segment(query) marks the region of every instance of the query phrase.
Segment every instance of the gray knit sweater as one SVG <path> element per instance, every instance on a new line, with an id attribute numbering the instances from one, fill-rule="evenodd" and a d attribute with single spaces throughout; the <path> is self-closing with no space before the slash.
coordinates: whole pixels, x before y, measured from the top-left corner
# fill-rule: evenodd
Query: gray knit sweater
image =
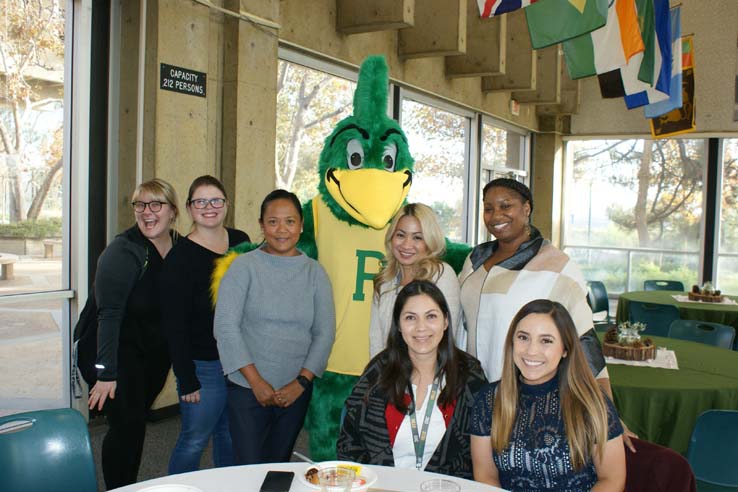
<path id="1" fill-rule="evenodd" d="M 221 281 L 214 319 L 214 334 L 224 372 L 232 382 L 245 387 L 250 385 L 238 369 L 253 363 L 263 378 L 276 389 L 292 381 L 303 367 L 320 377 L 325 369 L 335 336 L 335 317 L 334 304 L 330 282 L 323 268 L 319 263 L 303 254 L 291 257 L 275 256 L 256 249 L 235 259 Z"/>

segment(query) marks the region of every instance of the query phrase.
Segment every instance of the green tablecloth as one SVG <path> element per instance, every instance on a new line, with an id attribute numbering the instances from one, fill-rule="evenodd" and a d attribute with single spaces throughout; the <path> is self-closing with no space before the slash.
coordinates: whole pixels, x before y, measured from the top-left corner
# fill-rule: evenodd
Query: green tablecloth
<path id="1" fill-rule="evenodd" d="M 620 295 L 617 308 L 616 319 L 617 323 L 627 320 L 629 310 L 628 305 L 631 300 L 660 304 L 670 304 L 675 306 L 679 309 L 681 318 L 719 323 L 732 326 L 738 331 L 738 305 L 695 302 L 678 302 L 672 296 L 678 294 L 687 295 L 683 292 L 673 291 L 635 291 L 626 293 Z M 732 299 L 738 300 L 735 296 L 727 296 Z"/>
<path id="2" fill-rule="evenodd" d="M 698 415 L 709 409 L 729 409 L 738 410 L 738 352 L 692 342 L 659 337 L 651 337 L 656 345 L 675 351 L 679 368 L 675 370 L 608 364 L 615 403 L 621 417 L 630 428 L 643 439 L 668 447 L 682 454 L 686 453 L 690 436 Z"/>

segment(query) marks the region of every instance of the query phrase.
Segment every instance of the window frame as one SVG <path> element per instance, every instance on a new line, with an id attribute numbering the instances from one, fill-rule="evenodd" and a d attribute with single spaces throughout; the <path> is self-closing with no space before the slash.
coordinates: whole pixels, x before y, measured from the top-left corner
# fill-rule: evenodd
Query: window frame
<path id="1" fill-rule="evenodd" d="M 64 93 L 62 188 L 63 197 L 62 210 L 62 253 L 61 288 L 47 291 L 0 295 L 0 305 L 24 302 L 56 300 L 61 301 L 61 358 L 62 365 L 60 373 L 62 391 L 60 399 L 14 399 L 4 402 L 7 408 L 23 410 L 31 403 L 35 409 L 64 408 L 72 407 L 71 368 L 72 320 L 77 318 L 80 310 L 79 299 L 87 297 L 87 258 L 88 172 L 85 165 L 89 159 L 89 101 L 90 79 L 90 48 L 92 9 L 92 0 L 67 0 L 65 6 Z"/>
<path id="2" fill-rule="evenodd" d="M 712 169 L 717 167 L 710 164 L 714 158 L 710 149 L 712 138 L 699 134 L 687 134 L 670 138 L 670 140 L 704 140 L 704 145 L 702 194 L 702 214 L 700 222 L 700 237 L 698 255 L 697 278 L 700 285 L 704 282 L 706 269 L 705 260 L 707 253 L 706 244 L 709 240 L 707 235 L 718 233 L 719 224 L 710 231 L 708 224 L 707 215 L 709 210 L 708 203 L 708 182 L 715 179 Z M 569 209 L 568 197 L 572 195 L 567 189 L 572 180 L 573 170 L 571 142 L 595 140 L 625 141 L 635 139 L 653 143 L 654 139 L 643 135 L 593 135 L 581 136 L 572 135 L 562 137 L 563 144 L 564 166 L 562 209 L 564 213 Z M 589 245 L 567 243 L 566 227 L 567 221 L 562 219 L 560 229 L 562 241 L 561 249 L 572 248 L 585 248 Z M 717 253 L 713 251 L 712 265 L 713 278 L 716 276 L 716 269 Z M 630 261 L 628 263 L 628 272 L 625 284 L 625 292 L 629 292 Z M 609 297 L 615 299 L 619 298 L 619 293 L 609 293 Z M 639 248 L 612 248 L 616 250 L 627 250 Z M 693 252 L 678 250 L 674 252 L 687 254 Z M 722 161 L 717 172 L 722 173 Z"/>
<path id="3" fill-rule="evenodd" d="M 532 165 L 532 135 L 531 131 L 482 112 L 429 93 L 390 78 L 388 97 L 387 114 L 402 124 L 402 100 L 407 99 L 422 104 L 428 105 L 466 118 L 466 130 L 464 163 L 465 169 L 463 174 L 464 184 L 463 200 L 462 237 L 463 241 L 472 246 L 478 244 L 479 224 L 477 218 L 480 210 L 481 174 L 482 170 L 481 159 L 481 125 L 486 124 L 512 132 L 521 136 L 521 169 L 505 168 L 505 172 L 513 171 L 524 178 L 524 182 L 529 185 Z M 349 80 L 354 82 L 358 81 L 358 67 L 354 65 L 310 51 L 281 40 L 278 49 L 278 59 Z"/>

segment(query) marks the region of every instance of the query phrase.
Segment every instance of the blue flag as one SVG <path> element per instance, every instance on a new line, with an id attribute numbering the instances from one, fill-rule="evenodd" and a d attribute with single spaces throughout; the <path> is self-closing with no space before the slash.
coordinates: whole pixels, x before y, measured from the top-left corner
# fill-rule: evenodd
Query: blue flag
<path id="1" fill-rule="evenodd" d="M 674 109 L 682 107 L 682 43 L 681 36 L 680 7 L 675 7 L 671 12 L 672 58 L 672 67 L 669 98 L 666 100 L 649 104 L 644 107 L 644 113 L 646 118 L 653 118 L 664 114 Z"/>
<path id="2" fill-rule="evenodd" d="M 631 109 L 667 99 L 670 93 L 672 66 L 672 49 L 671 20 L 669 10 L 669 0 L 654 0 L 654 25 L 657 43 L 656 58 L 654 65 L 654 87 L 636 92 L 631 91 L 628 86 L 629 78 L 623 77 L 626 94 L 625 98 L 626 106 Z"/>

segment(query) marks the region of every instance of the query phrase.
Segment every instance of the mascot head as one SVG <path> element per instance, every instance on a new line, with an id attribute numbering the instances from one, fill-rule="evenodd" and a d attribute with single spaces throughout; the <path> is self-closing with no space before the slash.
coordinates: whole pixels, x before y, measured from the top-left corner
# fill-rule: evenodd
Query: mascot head
<path id="1" fill-rule="evenodd" d="M 322 198 L 337 218 L 348 223 L 378 229 L 384 228 L 399 209 L 407 196 L 412 181 L 413 159 L 409 153 L 407 138 L 397 122 L 387 116 L 388 69 L 383 56 L 371 56 L 364 61 L 361 67 L 353 104 L 353 114 L 339 122 L 330 136 L 326 139 L 320 156 L 319 169 L 320 176 L 319 189 Z"/>

